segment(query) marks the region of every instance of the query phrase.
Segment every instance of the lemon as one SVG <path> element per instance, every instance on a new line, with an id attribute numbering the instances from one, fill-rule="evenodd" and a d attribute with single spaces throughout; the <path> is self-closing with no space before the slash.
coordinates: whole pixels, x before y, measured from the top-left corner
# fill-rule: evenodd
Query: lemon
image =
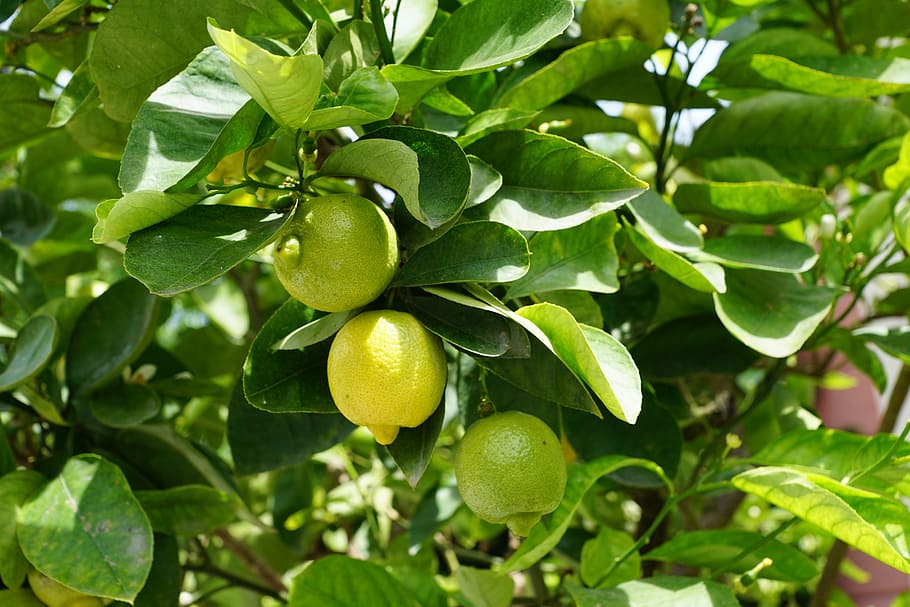
<path id="1" fill-rule="evenodd" d="M 63 585 L 33 568 L 30 568 L 27 575 L 31 590 L 39 600 L 49 607 L 103 607 L 105 603 L 102 599 L 78 592 Z"/>
<path id="2" fill-rule="evenodd" d="M 582 33 L 582 39 L 587 40 L 624 36 L 631 36 L 654 48 L 661 47 L 670 21 L 670 10 L 667 0 L 586 0 L 579 21 Z"/>
<path id="3" fill-rule="evenodd" d="M 244 177 L 242 168 L 245 150 L 239 150 L 221 159 L 213 170 L 207 175 L 206 179 L 211 182 L 239 183 Z M 251 150 L 247 158 L 247 173 L 253 173 L 263 166 L 270 156 L 275 145 L 275 140 L 271 140 L 264 145 Z"/>
<path id="4" fill-rule="evenodd" d="M 467 429 L 456 455 L 454 468 L 458 487 L 464 501 L 473 512 L 488 522 L 505 523 L 514 534 L 525 537 L 543 515 L 556 509 L 563 497 L 567 475 L 562 443 L 549 427 L 537 417 L 519 411 L 508 411 L 491 415 L 476 422 Z"/>
<path id="5" fill-rule="evenodd" d="M 327 365 L 328 383 L 333 400 L 341 413 L 353 423 L 366 426 L 379 444 L 390 444 L 395 440 L 401 427 L 417 427 L 435 411 L 441 400 L 446 382 L 446 360 L 441 340 L 430 332 L 411 314 L 391 309 L 362 312 L 346 323 L 336 335 L 330 348 Z"/>
<path id="6" fill-rule="evenodd" d="M 274 258 L 276 275 L 290 295 L 310 307 L 329 312 L 350 310 L 369 303 L 378 297 L 390 283 L 397 269 L 399 257 L 396 233 L 386 214 L 371 201 L 353 194 L 336 194 L 313 198 L 302 203 L 291 222 L 277 239 Z"/>

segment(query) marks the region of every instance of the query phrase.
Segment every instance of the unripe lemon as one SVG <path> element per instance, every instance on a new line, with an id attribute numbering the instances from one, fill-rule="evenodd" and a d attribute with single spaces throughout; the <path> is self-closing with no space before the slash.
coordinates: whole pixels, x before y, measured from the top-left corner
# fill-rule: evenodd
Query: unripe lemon
<path id="1" fill-rule="evenodd" d="M 39 600 L 49 607 L 102 607 L 106 604 L 101 598 L 88 595 L 78 592 L 63 585 L 33 568 L 30 568 L 27 575 L 31 590 Z"/>
<path id="2" fill-rule="evenodd" d="M 508 411 L 491 415 L 476 422 L 467 429 L 456 455 L 454 468 L 459 491 L 464 501 L 473 512 L 483 519 L 495 523 L 505 523 L 514 534 L 525 537 L 543 515 L 556 509 L 562 499 L 567 479 L 566 465 L 561 441 L 546 424 L 537 417 L 518 411 Z"/>
<path id="3" fill-rule="evenodd" d="M 662 46 L 670 19 L 670 8 L 667 0 L 586 0 L 579 21 L 582 33 L 582 39 L 587 40 L 625 36 L 631 36 L 654 48 Z"/>
<path id="4" fill-rule="evenodd" d="M 278 238 L 274 256 L 275 271 L 279 280 L 291 296 L 310 307 L 329 312 L 350 310 L 370 303 L 384 291 L 391 281 L 397 269 L 399 257 L 397 237 L 394 228 L 385 213 L 371 201 L 353 194 L 336 194 L 313 198 L 302 203 L 291 222 Z"/>
<path id="5" fill-rule="evenodd" d="M 446 361 L 441 339 L 428 331 L 412 314 L 391 310 L 365 311 L 347 322 L 337 333 L 330 348 L 327 365 L 328 383 L 333 400 L 341 413 L 353 423 L 366 426 L 379 444 L 389 444 L 395 440 L 401 427 L 417 427 L 435 411 L 441 400 L 446 382 Z"/>

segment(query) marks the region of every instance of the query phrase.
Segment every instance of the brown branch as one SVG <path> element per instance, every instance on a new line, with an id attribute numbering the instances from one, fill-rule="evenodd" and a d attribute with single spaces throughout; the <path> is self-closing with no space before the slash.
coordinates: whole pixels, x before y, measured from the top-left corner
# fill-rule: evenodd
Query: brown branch
<path id="1" fill-rule="evenodd" d="M 265 563 L 246 545 L 235 538 L 226 530 L 222 529 L 215 532 L 214 535 L 222 540 L 225 547 L 236 555 L 246 565 L 248 569 L 262 580 L 264 584 L 279 594 L 287 593 L 288 589 L 284 584 L 279 575 L 275 572 Z"/>

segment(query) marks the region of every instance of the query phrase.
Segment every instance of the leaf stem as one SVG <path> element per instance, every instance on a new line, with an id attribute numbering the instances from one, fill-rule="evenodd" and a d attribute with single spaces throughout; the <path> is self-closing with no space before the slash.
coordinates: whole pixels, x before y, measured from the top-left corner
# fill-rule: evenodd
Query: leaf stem
<path id="1" fill-rule="evenodd" d="M 303 25 L 307 28 L 311 28 L 314 24 L 312 19 L 304 12 L 291 0 L 279 0 L 279 3 L 293 16 Z"/>
<path id="2" fill-rule="evenodd" d="M 381 0 L 370 0 L 370 17 L 379 43 L 382 59 L 384 64 L 394 64 L 395 60 L 393 50 L 387 33 L 385 27 L 382 12 L 382 4 Z"/>
<path id="3" fill-rule="evenodd" d="M 239 557 L 242 562 L 266 584 L 271 591 L 270 596 L 280 595 L 287 592 L 287 588 L 282 581 L 279 575 L 276 573 L 265 563 L 245 544 L 236 539 L 226 529 L 220 529 L 213 534 L 221 539 L 225 547 Z"/>

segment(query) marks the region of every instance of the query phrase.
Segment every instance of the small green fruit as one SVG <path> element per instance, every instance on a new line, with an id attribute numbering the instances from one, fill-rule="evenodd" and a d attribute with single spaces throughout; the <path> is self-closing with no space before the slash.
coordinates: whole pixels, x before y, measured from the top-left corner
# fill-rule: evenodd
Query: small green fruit
<path id="1" fill-rule="evenodd" d="M 580 22 L 583 40 L 587 41 L 624 36 L 631 36 L 653 48 L 661 47 L 670 21 L 670 12 L 667 0 L 587 0 L 581 13 Z"/>

